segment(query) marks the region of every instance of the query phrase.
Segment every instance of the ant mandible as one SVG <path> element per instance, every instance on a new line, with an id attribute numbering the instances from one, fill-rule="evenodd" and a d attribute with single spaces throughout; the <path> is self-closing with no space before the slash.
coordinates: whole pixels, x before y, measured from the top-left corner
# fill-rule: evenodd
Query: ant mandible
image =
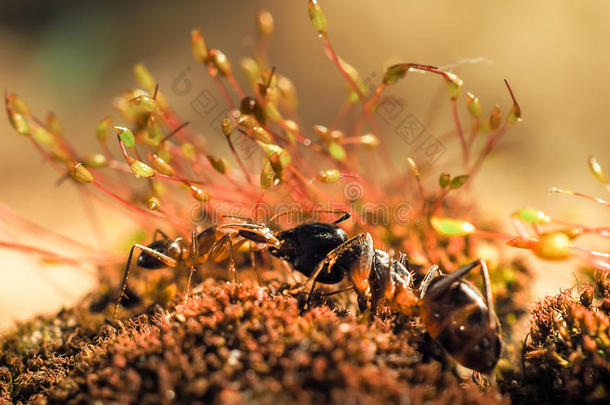
<path id="1" fill-rule="evenodd" d="M 122 285 L 122 292 L 125 288 L 133 249 L 138 248 L 142 250 L 137 262 L 143 268 L 175 267 L 191 258 L 191 275 L 197 263 L 206 260 L 219 261 L 229 256 L 231 260 L 230 269 L 235 272 L 233 253 L 233 238 L 238 237 L 256 243 L 264 244 L 271 254 L 287 262 L 294 269 L 308 277 L 313 292 L 316 282 L 324 284 L 338 284 L 346 278 L 350 281 L 357 295 L 361 310 L 369 303 L 375 312 L 382 304 L 395 311 L 411 314 L 415 306 L 419 308 L 422 320 L 429 335 L 434 339 L 458 362 L 466 367 L 486 374 L 491 372 L 499 359 L 501 349 L 500 326 L 494 308 L 487 265 L 480 258 L 446 275 L 442 273 L 437 265 L 433 265 L 427 273 L 416 294 L 412 288 L 413 283 L 406 254 L 396 260 L 383 250 L 374 248 L 371 234 L 365 232 L 348 239 L 347 233 L 337 225 L 351 217 L 348 211 L 343 216 L 331 223 L 317 222 L 306 223 L 283 231 L 273 232 L 266 224 L 239 217 L 231 217 L 243 222 L 213 226 L 196 235 L 193 231 L 190 254 L 183 239 L 170 240 L 166 237 L 147 246 L 135 245 L 130 254 Z M 462 278 L 477 266 L 481 267 L 484 289 L 484 295 L 471 283 Z"/>

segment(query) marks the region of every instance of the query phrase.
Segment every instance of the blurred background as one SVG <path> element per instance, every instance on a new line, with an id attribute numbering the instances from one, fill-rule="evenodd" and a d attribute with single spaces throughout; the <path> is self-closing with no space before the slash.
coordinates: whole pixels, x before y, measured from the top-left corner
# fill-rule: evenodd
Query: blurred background
<path id="1" fill-rule="evenodd" d="M 320 2 L 329 21 L 329 35 L 336 51 L 365 77 L 377 83 L 389 62 L 408 61 L 455 68 L 468 90 L 479 96 L 487 115 L 496 102 L 506 111 L 512 106 L 502 79 L 508 78 L 522 106 L 524 121 L 509 131 L 497 152 L 488 158 L 474 186 L 484 214 L 509 230 L 509 213 L 526 205 L 542 209 L 551 215 L 599 226 L 608 224 L 608 211 L 586 201 L 547 192 L 552 185 L 605 197 L 603 188 L 590 177 L 585 160 L 594 153 L 603 165 L 610 166 L 610 120 L 608 109 L 610 50 L 610 3 L 603 1 L 574 2 L 566 0 L 492 2 L 476 1 L 328 0 Z M 198 131 L 210 135 L 210 144 L 220 140 L 208 124 L 214 117 L 198 115 L 189 105 L 195 96 L 206 89 L 220 98 L 203 68 L 191 59 L 189 31 L 199 26 L 209 45 L 223 50 L 233 63 L 239 80 L 245 83 L 237 65 L 240 58 L 250 54 L 255 12 L 264 7 L 274 15 L 275 30 L 270 49 L 271 62 L 297 85 L 303 128 L 330 123 L 346 98 L 346 86 L 324 52 L 307 17 L 307 1 L 180 1 L 111 1 L 67 0 L 51 2 L 1 0 L 0 7 L 0 86 L 20 95 L 40 117 L 52 109 L 60 119 L 67 137 L 81 151 L 95 152 L 94 127 L 103 116 L 113 113 L 110 102 L 122 90 L 134 86 L 132 66 L 141 61 L 153 72 L 173 108 Z M 14 133 L 4 115 L 0 121 L 0 203 L 43 226 L 93 245 L 96 239 L 79 195 L 69 183 L 56 187 L 57 176 L 28 142 Z M 0 249 L 0 328 L 41 311 L 49 312 L 76 300 L 94 284 L 94 276 L 80 268 L 40 266 L 22 254 Z M 405 113 L 414 115 L 430 134 L 440 137 L 452 128 L 451 113 L 442 81 L 430 75 L 413 75 L 387 92 L 404 102 Z M 524 252 L 539 270 L 535 293 L 539 296 L 574 284 L 573 265 L 543 263 Z M 114 239 L 127 234 L 132 224 L 110 211 L 103 214 L 104 232 Z M 0 238 L 46 247 L 37 235 L 20 236 L 18 230 L 1 227 Z M 392 156 L 399 167 L 405 168 L 409 147 L 396 137 Z M 607 245 L 589 241 L 607 252 Z"/>

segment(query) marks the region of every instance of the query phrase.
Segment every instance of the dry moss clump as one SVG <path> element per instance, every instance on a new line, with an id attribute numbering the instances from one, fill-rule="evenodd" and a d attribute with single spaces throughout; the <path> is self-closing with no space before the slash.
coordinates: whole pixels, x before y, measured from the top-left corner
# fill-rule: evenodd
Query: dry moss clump
<path id="1" fill-rule="evenodd" d="M 581 288 L 579 294 L 575 297 L 572 290 L 565 290 L 536 304 L 532 312 L 530 331 L 523 348 L 523 373 L 506 381 L 514 403 L 610 403 L 610 280 L 607 273 L 598 272 L 595 276 L 597 289 L 588 285 Z"/>
<path id="2" fill-rule="evenodd" d="M 39 316 L 27 322 L 18 324 L 16 329 L 2 336 L 0 340 L 0 402 L 9 400 L 18 401 L 25 400 L 60 381 L 65 377 L 74 364 L 74 357 L 99 334 L 99 328 L 104 318 L 100 315 L 92 314 L 79 308 L 63 309 L 54 316 Z"/>
<path id="3" fill-rule="evenodd" d="M 263 289 L 249 284 L 220 284 L 211 280 L 203 285 L 200 292 L 184 303 L 171 304 L 167 310 L 152 306 L 148 313 L 116 325 L 105 324 L 95 315 L 84 322 L 75 310 L 62 311 L 55 320 L 36 318 L 0 340 L 3 366 L 0 370 L 0 392 L 4 401 L 40 403 L 203 403 L 364 403 L 465 403 L 509 403 L 493 387 L 484 392 L 472 382 L 459 377 L 437 346 L 426 338 L 421 325 L 415 320 L 358 316 L 326 306 L 316 307 L 301 315 L 297 300 L 280 292 L 277 283 Z"/>

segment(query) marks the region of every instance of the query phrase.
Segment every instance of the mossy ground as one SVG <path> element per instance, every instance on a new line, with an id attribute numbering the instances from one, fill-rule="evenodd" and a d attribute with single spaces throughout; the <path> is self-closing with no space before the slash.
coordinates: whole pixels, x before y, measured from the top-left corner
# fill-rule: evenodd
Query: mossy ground
<path id="1" fill-rule="evenodd" d="M 529 334 L 524 346 L 517 325 L 528 313 L 527 288 L 531 280 L 531 269 L 520 260 L 491 267 L 496 304 L 503 327 L 504 352 L 492 378 L 475 381 L 460 369 L 427 334 L 417 315 L 411 318 L 387 313 L 374 316 L 369 312 L 358 314 L 352 292 L 327 297 L 317 294 L 311 306 L 304 305 L 305 295 L 293 296 L 294 286 L 276 281 L 232 283 L 213 277 L 201 282 L 186 302 L 181 295 L 160 305 L 183 280 L 168 280 L 165 275 L 132 279 L 135 290 L 145 292 L 137 299 L 126 300 L 119 322 L 110 321 L 116 295 L 103 288 L 86 296 L 79 305 L 21 323 L 0 337 L 0 403 L 115 403 L 119 404 L 246 403 L 272 404 L 293 403 L 406 403 L 413 404 L 510 403 L 529 404 L 585 402 L 604 403 L 610 397 L 608 319 L 610 291 L 609 277 L 597 273 L 595 286 L 580 286 L 580 296 L 569 289 L 536 305 L 531 313 Z M 416 279 L 421 278 L 421 269 L 415 269 Z"/>
<path id="2" fill-rule="evenodd" d="M 427 403 L 509 403 L 492 384 L 485 392 L 469 379 L 458 375 L 453 364 L 433 342 L 427 339 L 422 326 L 417 320 L 356 316 L 347 311 L 323 305 L 300 314 L 298 300 L 284 293 L 274 283 L 262 288 L 250 283 L 230 284 L 207 280 L 187 302 L 176 301 L 164 308 L 158 305 L 150 307 L 146 313 L 121 322 L 109 324 L 101 314 L 92 314 L 84 307 L 63 310 L 55 316 L 39 317 L 20 325 L 1 339 L 0 393 L 4 403 L 291 403 Z"/>
<path id="3" fill-rule="evenodd" d="M 504 389 L 510 392 L 514 403 L 520 404 L 543 403 L 563 404 L 578 403 L 593 403 L 606 404 L 610 402 L 610 276 L 603 271 L 594 274 L 594 285 L 584 285 L 579 287 L 579 292 L 575 288 L 562 291 L 537 303 L 532 310 L 529 332 L 523 344 L 521 359 L 522 364 L 521 371 L 511 375 L 507 374 L 502 383 Z"/>

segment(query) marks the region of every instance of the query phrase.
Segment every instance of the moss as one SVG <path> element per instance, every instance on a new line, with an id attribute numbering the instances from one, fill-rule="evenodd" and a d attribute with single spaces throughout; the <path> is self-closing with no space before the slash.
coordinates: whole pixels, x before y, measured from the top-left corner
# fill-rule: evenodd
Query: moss
<path id="1" fill-rule="evenodd" d="M 471 381 L 460 377 L 435 344 L 427 339 L 417 319 L 357 317 L 345 311 L 323 306 L 313 308 L 302 315 L 296 299 L 281 292 L 276 282 L 265 289 L 249 284 L 222 284 L 208 279 L 196 295 L 185 302 L 174 302 L 164 309 L 157 305 L 144 314 L 114 325 L 106 324 L 99 315 L 79 316 L 76 309 L 61 311 L 56 319 L 40 317 L 22 325 L 1 339 L 3 367 L 0 371 L 1 392 L 3 400 L 39 403 L 180 403 L 364 403 L 422 403 L 433 400 L 437 403 L 509 403 L 493 387 L 483 392 Z"/>
<path id="2" fill-rule="evenodd" d="M 522 371 L 511 376 L 502 382 L 503 388 L 510 392 L 514 403 L 610 403 L 610 281 L 607 273 L 599 272 L 595 275 L 597 289 L 590 286 L 584 286 L 575 297 L 573 290 L 565 290 L 536 304 L 531 314 L 531 324 L 528 336 L 524 343 L 522 357 Z"/>

